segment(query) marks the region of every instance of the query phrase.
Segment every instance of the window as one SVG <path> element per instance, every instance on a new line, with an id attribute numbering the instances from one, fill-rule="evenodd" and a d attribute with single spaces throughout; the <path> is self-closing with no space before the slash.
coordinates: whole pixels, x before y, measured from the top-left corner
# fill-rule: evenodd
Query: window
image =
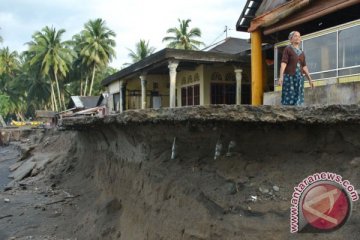
<path id="1" fill-rule="evenodd" d="M 310 72 L 313 79 L 327 78 L 332 77 L 336 77 L 337 72 L 336 71 L 337 65 L 336 37 L 337 39 L 336 33 L 330 33 L 325 35 L 309 39 L 303 41 L 303 47 L 306 57 L 306 62 Z"/>
<path id="2" fill-rule="evenodd" d="M 338 32 L 339 46 L 338 60 L 339 66 L 339 75 L 347 75 L 360 73 L 360 42 L 358 36 L 360 36 L 360 26 L 355 26 L 350 28 L 342 30 Z"/>
<path id="3" fill-rule="evenodd" d="M 282 55 L 284 50 L 286 46 L 277 46 L 279 47 L 275 47 L 274 60 L 275 62 L 274 67 L 276 68 L 274 72 L 274 76 L 276 81 L 277 81 L 279 77 L 279 73 L 281 64 Z"/>
<path id="4" fill-rule="evenodd" d="M 188 86 L 187 89 L 187 104 L 185 105 L 189 106 L 194 105 L 193 102 L 194 90 L 193 86 Z"/>
<path id="5" fill-rule="evenodd" d="M 200 85 L 195 85 L 193 86 L 194 90 L 194 96 L 193 94 L 194 101 L 194 103 L 193 101 L 194 105 L 200 105 Z"/>
<path id="6" fill-rule="evenodd" d="M 200 103 L 200 85 L 198 84 L 196 85 L 195 85 L 184 87 L 181 88 L 181 102 L 182 106 L 186 106 L 199 105 Z"/>
<path id="7" fill-rule="evenodd" d="M 215 83 L 211 84 L 211 104 L 235 104 L 236 96 L 236 88 L 235 84 L 228 84 Z"/>
<path id="8" fill-rule="evenodd" d="M 218 72 L 214 72 L 211 76 L 211 104 L 235 104 L 236 100 L 236 82 L 235 73 L 231 72 L 227 73 L 225 76 L 225 81 L 223 81 L 222 75 Z"/>
<path id="9" fill-rule="evenodd" d="M 112 109 L 116 112 L 120 111 L 119 107 L 120 105 L 120 93 L 117 93 L 113 94 L 113 105 L 114 109 Z"/>

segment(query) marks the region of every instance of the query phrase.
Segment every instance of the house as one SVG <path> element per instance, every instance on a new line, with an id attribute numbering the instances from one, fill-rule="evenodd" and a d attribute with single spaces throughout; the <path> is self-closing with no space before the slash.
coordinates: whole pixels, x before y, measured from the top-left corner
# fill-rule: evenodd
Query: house
<path id="1" fill-rule="evenodd" d="M 231 104 L 250 103 L 250 82 L 249 75 L 250 71 L 249 60 L 249 44 L 245 39 L 228 38 L 223 41 L 210 48 L 206 51 L 200 51 L 173 49 L 166 48 L 151 55 L 142 60 L 127 67 L 104 79 L 102 83 L 107 89 L 109 95 L 108 106 L 110 112 L 121 112 L 127 109 L 136 109 L 185 106 L 213 104 Z"/>
<path id="2" fill-rule="evenodd" d="M 250 32 L 251 36 L 251 59 L 252 101 L 253 105 L 266 104 L 280 104 L 281 87 L 277 85 L 282 51 L 289 42 L 287 38 L 289 33 L 295 29 L 302 34 L 302 47 L 306 55 L 306 61 L 312 77 L 315 81 L 315 89 L 311 91 L 305 83 L 305 105 L 316 104 L 347 104 L 360 103 L 360 43 L 359 39 L 360 33 L 360 0 L 293 0 L 289 1 L 283 0 L 248 0 L 236 24 L 237 31 Z M 271 64 L 271 56 L 273 61 L 273 70 L 264 72 L 264 63 Z M 264 43 L 273 46 L 263 54 L 261 50 Z M 275 90 L 264 93 L 264 85 L 270 85 L 269 89 Z M 266 79 L 265 75 L 274 75 L 271 80 Z"/>
<path id="3" fill-rule="evenodd" d="M 102 94 L 99 96 L 71 96 L 67 108 L 68 109 L 64 111 L 59 113 L 60 118 L 67 117 L 77 116 L 82 115 L 101 115 L 99 116 L 105 115 L 107 96 L 107 94 Z"/>

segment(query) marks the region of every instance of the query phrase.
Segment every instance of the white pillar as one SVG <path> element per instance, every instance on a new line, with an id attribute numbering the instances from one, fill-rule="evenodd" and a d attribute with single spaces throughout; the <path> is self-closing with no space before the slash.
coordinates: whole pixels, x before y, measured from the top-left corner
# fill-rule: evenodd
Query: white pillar
<path id="1" fill-rule="evenodd" d="M 144 74 L 140 76 L 141 82 L 141 109 L 145 109 L 146 107 L 146 83 L 147 83 L 146 79 L 146 75 Z"/>
<path id="2" fill-rule="evenodd" d="M 176 107 L 176 69 L 179 63 L 176 61 L 169 61 L 169 66 L 168 64 L 170 79 L 170 102 L 169 107 L 172 108 Z"/>
<path id="3" fill-rule="evenodd" d="M 119 83 L 119 99 L 120 97 L 119 102 L 119 109 L 120 113 L 124 111 L 123 106 L 123 90 L 124 84 L 123 80 L 120 80 Z"/>
<path id="4" fill-rule="evenodd" d="M 242 69 L 237 69 L 235 70 L 236 82 L 236 104 L 239 105 L 241 104 L 241 86 L 242 82 L 241 84 L 242 76 Z"/>

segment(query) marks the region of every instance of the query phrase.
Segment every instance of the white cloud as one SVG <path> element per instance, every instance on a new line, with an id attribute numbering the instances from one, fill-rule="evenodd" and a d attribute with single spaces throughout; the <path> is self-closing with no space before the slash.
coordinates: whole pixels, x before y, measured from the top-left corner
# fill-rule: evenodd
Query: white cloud
<path id="1" fill-rule="evenodd" d="M 0 34 L 4 40 L 3 46 L 8 46 L 13 50 L 23 51 L 25 48 L 23 44 L 31 40 L 31 35 L 46 26 L 52 26 L 66 29 L 65 39 L 70 39 L 72 35 L 81 31 L 85 22 L 91 19 L 102 18 L 106 21 L 108 27 L 117 33 L 116 41 L 117 45 L 116 50 L 117 58 L 111 65 L 119 69 L 124 62 L 129 62 L 127 48 L 133 49 L 136 43 L 141 39 L 150 40 L 150 45 L 159 50 L 163 49 L 166 44 L 161 42 L 168 28 L 178 26 L 177 19 L 191 19 L 190 27 L 199 27 L 202 31 L 202 41 L 210 45 L 218 36 L 218 41 L 225 37 L 224 29 L 226 24 L 230 29 L 227 34 L 230 36 L 248 38 L 247 34 L 236 32 L 235 25 L 246 1 L 228 0 L 196 0 L 184 0 L 178 3 L 164 0 L 145 1 L 141 0 L 129 0 L 125 1 L 107 0 L 98 1 L 94 0 L 54 0 L 50 1 L 34 0 L 30 1 L 24 0 L 1 0 L 0 5 Z"/>

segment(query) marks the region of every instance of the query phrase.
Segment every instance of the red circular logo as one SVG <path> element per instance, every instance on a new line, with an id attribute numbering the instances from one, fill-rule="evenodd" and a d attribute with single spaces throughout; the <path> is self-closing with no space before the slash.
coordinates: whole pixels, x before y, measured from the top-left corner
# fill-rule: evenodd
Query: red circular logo
<path id="1" fill-rule="evenodd" d="M 303 199 L 302 204 L 303 215 L 307 222 L 313 227 L 322 230 L 332 230 L 343 225 L 348 218 L 350 211 L 350 204 L 349 199 L 346 193 L 341 189 L 334 185 L 325 183 L 321 183 L 316 185 L 309 189 Z"/>

